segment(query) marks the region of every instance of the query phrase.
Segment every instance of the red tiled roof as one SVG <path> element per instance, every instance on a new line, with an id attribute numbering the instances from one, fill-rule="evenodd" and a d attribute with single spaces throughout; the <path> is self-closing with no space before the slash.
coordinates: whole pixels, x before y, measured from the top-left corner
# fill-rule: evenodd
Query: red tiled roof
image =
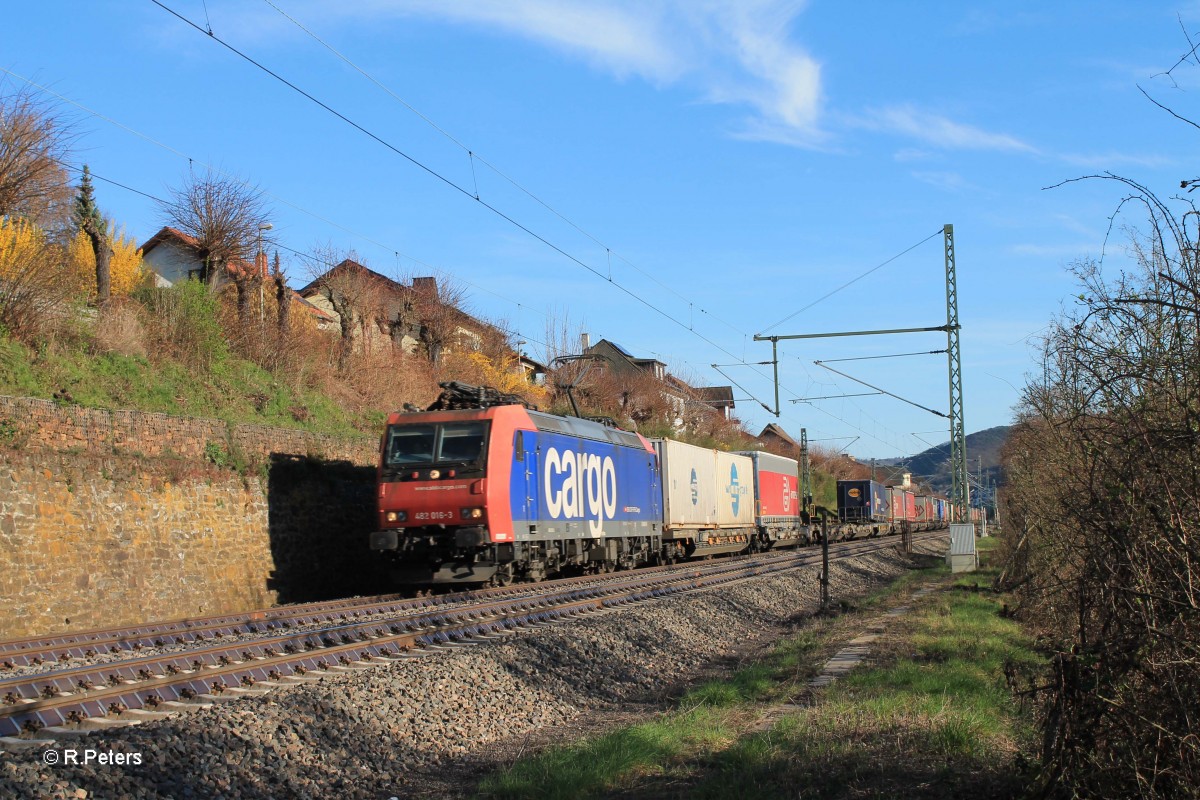
<path id="1" fill-rule="evenodd" d="M 199 257 L 203 257 L 203 249 L 196 238 L 175 228 L 169 226 L 165 226 L 142 245 L 140 249 L 144 255 L 159 245 L 172 239 L 195 251 Z M 262 277 L 266 277 L 269 273 L 265 253 L 260 252 L 256 258 L 257 263 L 254 268 L 241 259 L 236 259 L 226 264 L 226 268 L 230 273 L 251 272 L 256 268 Z"/>

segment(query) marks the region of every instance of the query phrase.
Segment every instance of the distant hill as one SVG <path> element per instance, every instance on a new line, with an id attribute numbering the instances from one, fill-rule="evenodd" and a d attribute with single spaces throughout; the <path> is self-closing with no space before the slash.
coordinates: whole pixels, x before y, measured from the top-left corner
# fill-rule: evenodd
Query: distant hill
<path id="1" fill-rule="evenodd" d="M 1004 484 L 1000 466 L 1000 452 L 1007 439 L 1012 426 L 999 426 L 966 435 L 967 467 L 973 475 L 979 473 L 981 457 L 984 481 L 991 480 L 1000 485 Z M 911 472 L 915 480 L 919 479 L 929 485 L 937 492 L 948 493 L 952 486 L 950 470 L 950 452 L 949 441 L 907 458 L 895 460 L 895 465 Z"/>

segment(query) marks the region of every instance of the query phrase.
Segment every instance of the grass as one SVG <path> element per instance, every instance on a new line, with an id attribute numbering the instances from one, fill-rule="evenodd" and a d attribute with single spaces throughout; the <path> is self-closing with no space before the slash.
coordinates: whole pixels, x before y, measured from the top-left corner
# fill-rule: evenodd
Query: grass
<path id="1" fill-rule="evenodd" d="M 528 758 L 486 779 L 479 787 L 480 796 L 503 798 L 779 798 L 900 797 L 1015 797 L 1024 787 L 1020 751 L 1032 742 L 1032 729 L 1013 702 L 1004 675 L 1006 665 L 1038 666 L 1041 662 L 1018 625 L 1000 615 L 1002 600 L 988 589 L 994 572 L 986 568 L 962 577 L 950 576 L 944 566 L 930 566 L 861 601 L 859 608 L 832 620 L 818 620 L 802 636 L 782 642 L 761 661 L 744 667 L 725 680 L 707 682 L 690 690 L 658 718 Z M 874 643 L 868 661 L 829 687 L 811 694 L 805 685 L 832 651 L 864 628 L 868 611 L 896 603 L 921 582 L 935 582 L 940 590 L 916 602 L 907 615 L 889 619 L 887 633 Z"/>
<path id="2" fill-rule="evenodd" d="M 189 368 L 176 361 L 109 352 L 93 353 L 85 339 L 60 341 L 34 350 L 0 336 L 0 394 L 48 399 L 65 394 L 71 403 L 94 408 L 135 410 L 221 419 L 228 422 L 273 425 L 336 435 L 357 435 L 378 430 L 385 414 L 353 414 L 318 392 L 293 388 L 253 363 L 230 356 L 206 369 Z"/>

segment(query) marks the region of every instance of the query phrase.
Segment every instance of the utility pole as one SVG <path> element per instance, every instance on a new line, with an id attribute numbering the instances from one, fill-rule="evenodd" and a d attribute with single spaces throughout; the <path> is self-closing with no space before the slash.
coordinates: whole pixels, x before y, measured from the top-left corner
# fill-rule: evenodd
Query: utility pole
<path id="1" fill-rule="evenodd" d="M 952 485 L 950 500 L 955 518 L 951 521 L 960 523 L 969 521 L 969 491 L 963 410 L 963 397 L 958 306 L 953 230 L 953 225 L 947 224 L 943 228 L 946 274 L 947 322 L 946 326 L 949 384 L 950 418 L 950 438 Z"/>
<path id="2" fill-rule="evenodd" d="M 770 341 L 772 345 L 772 360 L 775 382 L 775 408 L 767 410 L 779 417 L 780 409 L 777 345 L 780 340 L 790 340 L 944 331 L 947 335 L 948 377 L 950 409 L 948 414 L 926 409 L 949 419 L 952 486 L 949 500 L 952 508 L 951 522 L 969 522 L 969 503 L 970 495 L 967 470 L 960 340 L 956 268 L 954 249 L 953 224 L 946 224 L 943 228 L 946 281 L 946 324 L 941 326 L 916 328 L 834 332 L 810 334 L 765 336 L 756 334 L 753 341 Z"/>
<path id="3" fill-rule="evenodd" d="M 800 435 L 800 498 L 802 512 L 811 514 L 810 507 L 813 499 L 807 433 L 806 428 L 802 428 Z"/>
<path id="4" fill-rule="evenodd" d="M 829 560 L 829 551 L 828 514 L 822 514 L 821 526 L 822 552 L 821 593 L 821 607 L 823 610 L 828 608 L 830 601 Z"/>

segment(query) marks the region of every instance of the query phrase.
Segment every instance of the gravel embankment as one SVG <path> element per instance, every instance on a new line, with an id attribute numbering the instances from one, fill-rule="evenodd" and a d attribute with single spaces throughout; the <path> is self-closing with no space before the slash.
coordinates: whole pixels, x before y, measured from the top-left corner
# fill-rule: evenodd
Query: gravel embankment
<path id="1" fill-rule="evenodd" d="M 285 798 L 446 796 L 471 789 L 464 777 L 481 765 L 494 766 L 521 749 L 522 738 L 549 729 L 567 730 L 585 715 L 643 707 L 718 662 L 776 636 L 816 607 L 819 591 L 815 567 L 780 576 L 772 576 L 699 594 L 646 604 L 455 651 L 434 654 L 360 672 L 331 675 L 318 682 L 279 689 L 267 695 L 174 716 L 164 720 L 61 741 L 55 746 L 61 761 L 67 750 L 139 754 L 140 764 L 45 765 L 43 749 L 0 753 L 0 797 L 103 798 Z M 852 596 L 904 572 L 908 563 L 893 550 L 831 567 L 834 596 Z"/>

